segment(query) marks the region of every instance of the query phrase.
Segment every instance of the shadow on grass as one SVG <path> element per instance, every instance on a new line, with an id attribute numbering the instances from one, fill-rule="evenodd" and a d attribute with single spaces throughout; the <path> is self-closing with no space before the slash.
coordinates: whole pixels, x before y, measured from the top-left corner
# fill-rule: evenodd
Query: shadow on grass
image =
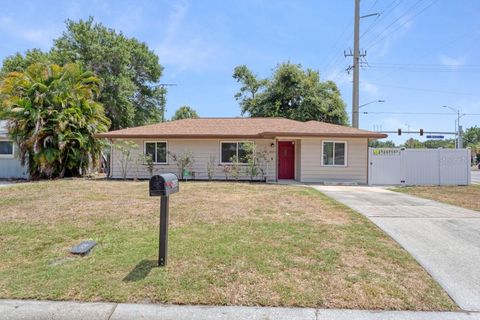
<path id="1" fill-rule="evenodd" d="M 150 272 L 153 268 L 158 267 L 158 262 L 155 260 L 141 260 L 135 267 L 122 281 L 125 282 L 135 282 L 143 279 L 147 277 Z"/>

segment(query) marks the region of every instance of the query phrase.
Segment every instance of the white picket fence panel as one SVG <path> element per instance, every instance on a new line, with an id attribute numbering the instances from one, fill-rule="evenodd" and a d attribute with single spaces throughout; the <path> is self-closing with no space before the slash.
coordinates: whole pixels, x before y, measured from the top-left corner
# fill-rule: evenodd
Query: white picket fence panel
<path id="1" fill-rule="evenodd" d="M 387 148 L 369 148 L 369 163 L 368 180 L 370 185 L 469 185 L 471 182 L 471 175 L 470 168 L 471 164 L 470 149 L 421 149 Z"/>

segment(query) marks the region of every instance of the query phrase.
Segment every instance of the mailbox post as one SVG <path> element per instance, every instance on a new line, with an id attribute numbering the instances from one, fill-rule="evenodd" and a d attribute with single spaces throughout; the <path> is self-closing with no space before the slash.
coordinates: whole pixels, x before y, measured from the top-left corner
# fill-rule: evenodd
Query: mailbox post
<path id="1" fill-rule="evenodd" d="M 159 237 L 159 249 L 158 266 L 165 266 L 167 263 L 168 241 L 168 230 L 169 208 L 169 197 L 170 195 L 179 191 L 178 179 L 176 175 L 171 173 L 156 175 L 151 178 L 149 184 L 149 190 L 150 196 L 160 196 L 160 214 Z"/>

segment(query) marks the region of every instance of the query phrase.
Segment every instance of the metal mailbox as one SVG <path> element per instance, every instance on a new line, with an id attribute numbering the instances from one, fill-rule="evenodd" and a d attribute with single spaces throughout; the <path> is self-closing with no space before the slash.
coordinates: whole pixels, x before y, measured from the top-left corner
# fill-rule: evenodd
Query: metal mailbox
<path id="1" fill-rule="evenodd" d="M 157 175 L 153 176 L 150 180 L 149 185 L 150 196 L 168 196 L 179 191 L 178 179 L 176 175 L 172 173 L 167 173 L 165 174 Z"/>
<path id="2" fill-rule="evenodd" d="M 160 196 L 160 215 L 159 238 L 159 249 L 158 266 L 165 266 L 167 262 L 168 238 L 169 201 L 169 197 L 171 194 L 179 192 L 179 185 L 177 175 L 170 173 L 165 173 L 167 174 L 156 175 L 151 178 L 149 184 L 149 190 L 150 196 Z"/>

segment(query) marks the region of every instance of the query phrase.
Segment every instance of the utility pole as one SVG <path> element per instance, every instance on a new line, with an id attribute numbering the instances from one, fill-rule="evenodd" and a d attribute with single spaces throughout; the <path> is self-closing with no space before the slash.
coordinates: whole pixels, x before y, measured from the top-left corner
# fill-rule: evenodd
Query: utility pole
<path id="1" fill-rule="evenodd" d="M 463 148 L 463 129 L 461 125 L 460 124 L 460 118 L 466 115 L 461 113 L 460 109 L 456 109 L 449 106 L 445 106 L 444 104 L 443 108 L 447 108 L 457 113 L 457 118 L 455 122 L 456 137 L 455 146 L 458 150 L 459 149 Z"/>
<path id="2" fill-rule="evenodd" d="M 354 27 L 354 41 L 353 64 L 353 79 L 352 102 L 352 126 L 355 128 L 359 128 L 359 72 L 360 56 L 359 39 L 360 17 L 360 0 L 355 0 Z"/>
<path id="3" fill-rule="evenodd" d="M 348 67 L 347 71 L 353 70 L 353 79 L 352 102 L 352 127 L 359 128 L 359 83 L 360 63 L 360 59 L 366 56 L 366 52 L 360 52 L 360 19 L 379 15 L 379 13 L 368 14 L 360 17 L 360 0 L 355 0 L 354 25 L 354 49 L 348 53 L 344 52 L 344 56 L 347 57 L 351 56 L 353 58 L 352 65 Z"/>

